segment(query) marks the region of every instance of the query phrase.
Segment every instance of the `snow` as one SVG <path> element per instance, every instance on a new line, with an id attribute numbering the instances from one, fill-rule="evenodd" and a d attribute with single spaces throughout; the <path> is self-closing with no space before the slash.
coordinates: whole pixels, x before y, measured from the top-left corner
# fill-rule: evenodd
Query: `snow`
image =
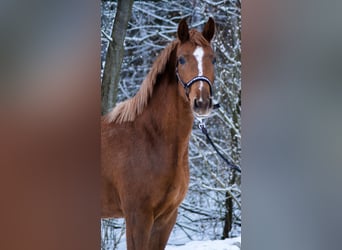
<path id="1" fill-rule="evenodd" d="M 165 250 L 240 250 L 241 248 L 241 236 L 236 238 L 227 239 L 223 240 L 203 241 L 191 241 L 181 246 L 172 246 L 170 245 L 166 246 Z"/>
<path id="2" fill-rule="evenodd" d="M 194 241 L 190 241 L 184 244 L 180 245 L 174 245 L 168 244 L 165 249 L 166 250 L 241 250 L 241 236 L 239 237 L 226 239 L 224 240 L 216 240 Z M 117 249 L 120 250 L 126 250 L 126 249 L 125 239 L 124 241 L 120 243 Z"/>

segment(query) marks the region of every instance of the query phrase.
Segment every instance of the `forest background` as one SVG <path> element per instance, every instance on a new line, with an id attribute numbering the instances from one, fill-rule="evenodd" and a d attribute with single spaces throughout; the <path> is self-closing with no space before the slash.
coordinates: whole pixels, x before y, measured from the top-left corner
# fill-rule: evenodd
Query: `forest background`
<path id="1" fill-rule="evenodd" d="M 135 95 L 154 61 L 163 48 L 175 38 L 178 24 L 181 19 L 186 17 L 190 27 L 201 30 L 208 17 L 213 17 L 216 23 L 216 33 L 212 43 L 216 56 L 216 70 L 214 88 L 214 103 L 220 103 L 220 107 L 205 121 L 210 135 L 219 149 L 233 164 L 240 166 L 241 148 L 241 2 L 236 0 L 187 0 L 173 1 L 161 0 L 159 1 L 101 1 L 101 68 L 102 90 L 113 72 L 105 70 L 107 64 L 111 63 L 111 68 L 116 70 L 121 69 L 117 78 L 113 79 L 107 90 L 107 98 L 102 100 L 102 112 L 106 113 L 117 103 Z M 222 239 L 241 235 L 241 175 L 229 167 L 217 154 L 209 144 L 198 127 L 198 121 L 195 121 L 189 147 L 190 173 L 190 184 L 188 194 L 180 207 L 177 221 L 170 238 L 169 242 L 177 244 L 184 243 L 191 240 Z M 112 249 L 113 245 L 117 247 L 124 243 L 124 220 L 103 219 L 101 223 L 101 243 L 102 249 Z M 113 23 L 117 13 L 121 13 L 121 18 L 127 19 L 126 35 L 113 33 Z M 122 61 L 114 62 L 113 57 L 113 52 L 107 49 L 121 36 L 123 40 L 122 55 Z"/>

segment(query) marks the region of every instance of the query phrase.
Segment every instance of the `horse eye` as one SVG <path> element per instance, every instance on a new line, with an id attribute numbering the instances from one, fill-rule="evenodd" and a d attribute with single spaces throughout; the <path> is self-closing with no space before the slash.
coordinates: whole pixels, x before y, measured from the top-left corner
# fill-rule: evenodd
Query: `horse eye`
<path id="1" fill-rule="evenodd" d="M 216 62 L 216 58 L 213 58 L 212 63 L 213 64 L 217 63 Z"/>
<path id="2" fill-rule="evenodd" d="M 186 63 L 184 62 L 186 62 L 184 57 L 180 57 L 178 60 L 181 65 L 182 63 L 182 65 Z"/>

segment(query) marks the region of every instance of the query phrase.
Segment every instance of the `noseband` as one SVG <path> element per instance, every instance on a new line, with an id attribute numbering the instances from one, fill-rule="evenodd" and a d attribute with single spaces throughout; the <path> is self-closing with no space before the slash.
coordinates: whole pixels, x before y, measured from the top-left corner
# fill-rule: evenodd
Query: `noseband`
<path id="1" fill-rule="evenodd" d="M 191 85 L 198 81 L 202 81 L 206 82 L 209 86 L 210 92 L 210 96 L 212 96 L 212 84 L 210 80 L 207 77 L 203 76 L 197 76 L 193 78 L 189 81 L 185 83 L 180 77 L 178 71 L 178 67 L 176 67 L 176 75 L 179 81 L 183 86 L 186 92 L 187 97 L 188 96 Z"/>

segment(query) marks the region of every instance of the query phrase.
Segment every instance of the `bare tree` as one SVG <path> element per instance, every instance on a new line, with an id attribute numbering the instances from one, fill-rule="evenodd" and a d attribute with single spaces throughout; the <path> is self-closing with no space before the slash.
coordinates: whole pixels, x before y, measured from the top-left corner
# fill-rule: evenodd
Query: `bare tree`
<path id="1" fill-rule="evenodd" d="M 108 48 L 106 57 L 106 61 L 102 81 L 101 91 L 102 105 L 102 114 L 106 113 L 109 109 L 113 107 L 115 103 L 118 89 L 118 84 L 120 77 L 120 73 L 124 52 L 123 44 L 126 32 L 128 21 L 130 20 L 133 3 L 133 0 L 118 0 L 116 14 L 111 37 Z"/>

